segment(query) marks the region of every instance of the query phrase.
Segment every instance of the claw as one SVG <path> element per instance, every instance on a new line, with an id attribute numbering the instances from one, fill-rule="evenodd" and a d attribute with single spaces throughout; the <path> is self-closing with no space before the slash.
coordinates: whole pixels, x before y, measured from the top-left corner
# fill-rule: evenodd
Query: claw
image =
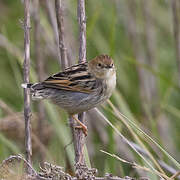
<path id="1" fill-rule="evenodd" d="M 82 129 L 83 132 L 85 136 L 87 136 L 87 132 L 88 130 L 86 126 L 75 126 L 75 129 Z"/>
<path id="2" fill-rule="evenodd" d="M 77 118 L 73 115 L 72 118 L 81 126 L 76 126 L 75 129 L 82 129 L 83 132 L 86 137 L 87 135 L 87 130 L 88 130 L 86 125 L 85 125 Z"/>

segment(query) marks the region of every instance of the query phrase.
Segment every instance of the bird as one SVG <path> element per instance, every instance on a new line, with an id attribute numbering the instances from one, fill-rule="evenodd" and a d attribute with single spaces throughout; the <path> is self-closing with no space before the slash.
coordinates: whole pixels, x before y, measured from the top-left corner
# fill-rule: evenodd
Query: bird
<path id="1" fill-rule="evenodd" d="M 83 131 L 86 136 L 87 134 L 87 127 L 77 118 L 76 118 L 75 114 L 81 113 L 89 110 L 95 107 L 109 99 L 112 93 L 116 86 L 116 71 L 114 63 L 112 58 L 108 55 L 99 55 L 87 62 L 80 63 L 67 68 L 65 70 L 50 76 L 46 79 L 44 81 L 32 84 L 33 83 L 26 83 L 22 84 L 22 88 L 29 88 L 32 98 L 32 100 L 49 99 L 54 103 L 61 107 L 63 109 L 79 124 Z"/>

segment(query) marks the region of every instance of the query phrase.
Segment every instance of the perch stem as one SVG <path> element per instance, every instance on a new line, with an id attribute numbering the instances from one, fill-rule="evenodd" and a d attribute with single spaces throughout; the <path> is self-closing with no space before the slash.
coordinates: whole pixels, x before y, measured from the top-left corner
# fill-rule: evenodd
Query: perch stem
<path id="1" fill-rule="evenodd" d="M 24 83 L 29 83 L 29 77 L 30 59 L 30 0 L 25 0 L 24 3 L 24 62 L 23 67 L 24 79 Z M 25 128 L 25 143 L 26 155 L 26 159 L 29 164 L 32 164 L 31 155 L 32 157 L 32 153 L 31 134 L 31 128 L 30 119 L 31 115 L 30 100 L 30 94 L 29 89 L 24 89 L 24 110 Z M 31 170 L 28 166 L 27 169 L 27 173 L 31 174 Z"/>

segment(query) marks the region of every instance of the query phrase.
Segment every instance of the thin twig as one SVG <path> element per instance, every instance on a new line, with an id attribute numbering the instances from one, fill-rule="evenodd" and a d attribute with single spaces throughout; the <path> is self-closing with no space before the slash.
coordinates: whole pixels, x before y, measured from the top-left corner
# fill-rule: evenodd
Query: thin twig
<path id="1" fill-rule="evenodd" d="M 176 178 L 180 175 L 180 171 L 177 172 L 172 176 L 171 177 L 172 180 Z"/>
<path id="2" fill-rule="evenodd" d="M 121 158 L 118 156 L 114 154 L 112 154 L 106 151 L 100 150 L 102 152 L 112 157 L 113 158 L 114 158 L 122 162 L 130 165 L 134 168 L 143 170 L 144 171 L 150 172 L 150 173 L 154 174 L 154 173 L 151 169 L 144 166 L 142 166 L 138 164 L 135 162 L 130 162 L 126 160 Z M 160 173 L 162 177 L 164 176 L 166 178 L 164 175 L 165 174 Z"/>
<path id="3" fill-rule="evenodd" d="M 29 77 L 30 59 L 30 0 L 25 0 L 24 3 L 24 52 L 24 64 L 23 68 L 24 76 L 24 83 L 29 83 Z M 29 89 L 24 89 L 24 109 L 25 127 L 25 141 L 26 155 L 26 159 L 29 164 L 31 164 L 32 149 L 31 138 L 31 129 L 30 118 L 31 114 L 30 103 L 30 93 Z M 27 171 L 30 175 L 31 172 L 31 168 L 30 170 L 27 166 Z"/>
<path id="4" fill-rule="evenodd" d="M 77 11 L 79 27 L 79 44 L 80 42 L 79 51 L 79 63 L 85 62 L 86 60 L 86 24 L 85 7 L 85 0 L 78 0 L 78 4 Z M 75 159 L 76 163 L 85 164 L 83 148 L 84 148 L 85 140 L 85 138 L 83 133 L 81 130 L 77 130 L 75 134 L 75 140 L 74 144 L 75 150 Z M 83 123 L 85 123 L 84 117 L 85 119 L 85 113 L 82 113 L 78 115 L 79 120 Z M 78 170 L 77 173 L 78 175 Z"/>
<path id="5" fill-rule="evenodd" d="M 86 60 L 86 22 L 85 7 L 85 0 L 78 0 L 78 7 L 77 12 L 78 16 L 79 30 L 79 41 L 80 45 L 79 50 L 79 63 L 85 62 Z"/>
<path id="6" fill-rule="evenodd" d="M 104 129 L 106 125 L 105 123 L 106 121 L 105 116 L 103 116 L 99 113 L 100 111 L 96 108 L 95 108 L 91 110 L 87 113 L 90 118 L 99 120 L 95 123 L 99 122 L 98 127 L 102 127 L 100 128 Z M 163 169 L 167 171 L 172 175 L 177 173 L 177 170 L 165 163 L 164 161 L 157 159 L 158 162 Z M 139 152 L 139 153 L 148 158 L 149 158 L 149 156 L 147 152 L 141 147 L 137 144 L 131 141 L 128 142 Z M 125 157 L 129 160 L 127 161 L 132 161 L 132 158 L 127 154 L 129 154 L 125 148 L 126 155 L 125 153 Z M 126 147 L 120 143 L 123 143 L 119 141 L 122 141 L 118 138 L 117 144 L 121 147 L 122 146 Z M 102 135 L 100 132 L 100 137 L 103 142 L 104 140 L 102 139 Z M 118 150 L 118 148 L 116 151 L 119 153 L 123 152 Z M 180 176 L 178 176 L 177 179 L 180 179 Z M 100 130 L 98 129 L 98 131 L 102 131 Z"/>
<path id="7" fill-rule="evenodd" d="M 137 135 L 137 134 L 134 133 L 131 127 L 127 122 L 126 124 L 126 121 L 119 111 L 114 107 L 110 100 L 108 100 L 108 103 L 112 108 L 118 118 L 120 118 L 129 131 L 137 142 L 139 143 L 141 147 L 143 147 L 144 150 L 146 150 L 146 152 L 152 161 L 159 170 L 161 173 L 165 174 L 165 173 L 156 160 L 148 150 L 144 144 L 142 142 Z"/>
<path id="8" fill-rule="evenodd" d="M 164 161 L 157 159 L 157 160 L 161 167 L 167 171 L 172 174 L 172 175 L 177 173 L 177 170 L 165 163 Z M 149 158 L 149 156 L 147 152 L 137 144 L 131 141 L 129 141 L 134 148 L 139 152 L 145 156 Z M 180 175 L 179 177 L 176 178 L 180 179 Z"/>
<path id="9" fill-rule="evenodd" d="M 103 118 L 115 131 L 121 138 L 126 144 L 127 144 L 140 156 L 148 165 L 155 173 L 156 174 L 160 177 L 162 178 L 161 173 L 162 172 L 157 171 L 146 159 L 146 158 L 139 153 L 136 149 L 137 148 L 134 148 L 127 138 L 124 137 L 118 130 L 105 116 L 96 108 L 95 107 L 96 112 L 102 117 L 103 117 Z M 168 180 L 168 178 L 165 174 L 163 175 L 167 177 Z"/>
<path id="10" fill-rule="evenodd" d="M 63 71 L 67 66 L 68 65 L 67 58 L 67 50 L 65 44 L 65 39 L 64 24 L 63 11 L 63 7 L 62 0 L 55 0 L 55 4 L 56 14 L 58 29 L 59 41 L 59 49 L 61 58 L 60 60 Z"/>

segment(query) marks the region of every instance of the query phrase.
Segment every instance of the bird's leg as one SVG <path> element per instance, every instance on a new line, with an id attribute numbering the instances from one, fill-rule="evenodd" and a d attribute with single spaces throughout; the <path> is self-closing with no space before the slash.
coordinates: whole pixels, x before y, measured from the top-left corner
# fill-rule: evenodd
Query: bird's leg
<path id="1" fill-rule="evenodd" d="M 79 119 L 74 116 L 76 115 L 72 115 L 72 118 L 81 126 L 77 126 L 74 128 L 82 129 L 83 132 L 86 137 L 87 135 L 87 126 L 82 123 Z"/>

